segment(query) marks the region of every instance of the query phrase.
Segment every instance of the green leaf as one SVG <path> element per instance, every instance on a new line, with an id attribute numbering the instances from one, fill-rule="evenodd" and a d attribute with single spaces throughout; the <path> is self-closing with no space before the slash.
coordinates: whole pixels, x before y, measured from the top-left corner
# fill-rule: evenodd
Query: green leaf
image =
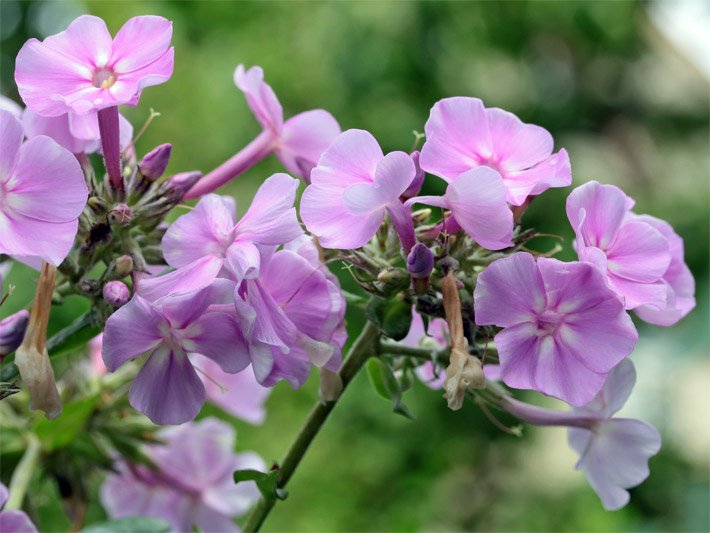
<path id="1" fill-rule="evenodd" d="M 386 300 L 378 298 L 371 299 L 366 309 L 366 317 L 373 323 L 387 336 L 395 340 L 402 340 L 408 333 L 411 325 L 412 317 L 412 304 L 400 295 L 398 295 L 392 299 Z"/>
<path id="2" fill-rule="evenodd" d="M 366 365 L 367 374 L 373 387 L 377 394 L 383 398 L 392 402 L 393 412 L 411 419 L 415 418 L 413 415 L 402 401 L 403 390 L 402 385 L 396 378 L 392 370 L 383 360 L 376 358 L 370 358 Z"/>
<path id="3" fill-rule="evenodd" d="M 97 394 L 66 404 L 64 407 L 61 416 L 54 420 L 49 420 L 44 418 L 37 421 L 34 426 L 34 432 L 41 442 L 44 450 L 50 452 L 68 446 L 84 432 L 86 423 L 99 401 L 99 395 Z"/>
<path id="4" fill-rule="evenodd" d="M 247 481 L 255 481 L 257 486 L 264 497 L 267 498 L 274 496 L 281 500 L 285 500 L 288 496 L 288 492 L 277 485 L 277 480 L 278 470 L 273 470 L 266 473 L 255 470 L 247 469 L 235 471 L 233 475 L 235 483 Z"/>
<path id="5" fill-rule="evenodd" d="M 168 522 L 162 519 L 145 517 L 130 517 L 132 518 L 117 519 L 94 524 L 82 529 L 82 533 L 168 533 L 172 528 Z"/>

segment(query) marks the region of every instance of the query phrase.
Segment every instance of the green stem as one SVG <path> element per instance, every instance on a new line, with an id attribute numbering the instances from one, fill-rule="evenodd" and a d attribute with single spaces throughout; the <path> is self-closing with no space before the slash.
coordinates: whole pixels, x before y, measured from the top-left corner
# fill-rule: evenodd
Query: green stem
<path id="1" fill-rule="evenodd" d="M 39 439 L 32 433 L 28 433 L 28 441 L 26 450 L 14 471 L 8 489 L 9 497 L 4 508 L 6 510 L 18 510 L 22 508 L 22 503 L 29 484 L 40 456 L 41 448 Z"/>
<path id="2" fill-rule="evenodd" d="M 289 449 L 280 465 L 277 478 L 277 488 L 284 488 L 303 458 L 310 445 L 323 426 L 330 413 L 343 393 L 336 400 L 324 404 L 320 402 L 314 406 Z M 343 391 L 362 368 L 368 359 L 377 354 L 378 342 L 380 331 L 369 321 L 360 335 L 351 346 L 349 353 L 339 373 L 343 386 Z M 268 496 L 262 496 L 250 515 L 244 527 L 244 532 L 255 532 L 259 530 L 275 504 L 277 497 L 275 493 Z"/>
<path id="3" fill-rule="evenodd" d="M 405 356 L 428 361 L 434 360 L 444 362 L 448 360 L 449 353 L 450 349 L 431 349 L 423 347 L 411 346 L 385 340 L 380 340 L 380 353 Z"/>

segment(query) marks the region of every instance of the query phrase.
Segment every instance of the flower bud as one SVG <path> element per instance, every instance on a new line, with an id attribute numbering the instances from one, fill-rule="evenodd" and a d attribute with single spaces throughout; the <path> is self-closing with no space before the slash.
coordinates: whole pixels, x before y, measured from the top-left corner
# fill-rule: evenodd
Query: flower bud
<path id="1" fill-rule="evenodd" d="M 425 174 L 419 164 L 419 159 L 420 155 L 419 151 L 413 151 L 410 155 L 415 165 L 416 171 L 415 177 L 409 186 L 401 196 L 401 199 L 405 201 L 419 194 L 424 182 Z"/>
<path id="2" fill-rule="evenodd" d="M 187 191 L 202 177 L 202 173 L 198 171 L 189 171 L 176 174 L 171 177 L 163 184 L 165 187 L 165 194 L 174 197 L 178 200 L 182 198 Z"/>
<path id="3" fill-rule="evenodd" d="M 435 259 L 434 255 L 428 247 L 422 243 L 417 243 L 410 252 L 407 258 L 407 270 L 413 278 L 422 279 L 429 277 L 434 267 Z"/>
<path id="4" fill-rule="evenodd" d="M 150 181 L 154 181 L 162 176 L 166 169 L 170 160 L 172 145 L 168 143 L 166 143 L 155 148 L 147 154 L 143 158 L 139 165 L 139 173 Z"/>
<path id="5" fill-rule="evenodd" d="M 109 212 L 108 219 L 111 225 L 124 226 L 128 225 L 131 221 L 132 217 L 132 211 L 130 207 L 123 203 L 118 204 Z"/>
<path id="6" fill-rule="evenodd" d="M 17 349 L 22 342 L 29 320 L 29 312 L 25 309 L 11 315 L 0 321 L 0 360 Z"/>
<path id="7" fill-rule="evenodd" d="M 112 307 L 120 307 L 126 304 L 130 298 L 130 293 L 128 288 L 122 281 L 112 281 L 105 284 L 103 288 L 103 297 Z"/>
<path id="8" fill-rule="evenodd" d="M 133 258 L 129 255 L 124 255 L 117 258 L 114 262 L 113 276 L 118 279 L 122 278 L 128 275 L 132 272 L 133 268 Z"/>

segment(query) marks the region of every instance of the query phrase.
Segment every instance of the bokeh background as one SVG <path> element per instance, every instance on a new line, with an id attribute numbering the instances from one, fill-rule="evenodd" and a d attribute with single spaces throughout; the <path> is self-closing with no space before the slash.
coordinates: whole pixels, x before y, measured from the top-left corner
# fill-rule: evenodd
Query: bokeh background
<path id="1" fill-rule="evenodd" d="M 25 39 L 60 32 L 77 14 L 90 13 L 103 17 L 113 33 L 132 15 L 158 14 L 174 20 L 175 72 L 169 83 L 145 91 L 139 107 L 122 111 L 139 128 L 152 107 L 161 113 L 138 143 L 139 154 L 164 141 L 174 145 L 170 171 L 210 170 L 250 141 L 260 130 L 231 79 L 236 64 L 261 65 L 288 115 L 321 106 L 335 115 L 343 128 L 366 128 L 378 138 L 385 151 L 410 148 L 414 130 L 422 131 L 432 103 L 445 96 L 473 95 L 547 128 L 571 156 L 575 185 L 593 179 L 618 185 L 637 200 L 637 209 L 669 220 L 686 242 L 686 259 L 697 280 L 698 308 L 673 329 L 652 328 L 639 323 L 641 338 L 633 358 L 640 373 L 636 391 L 622 414 L 644 418 L 662 430 L 664 445 L 660 454 L 651 460 L 651 477 L 633 491 L 631 503 L 621 511 L 605 512 L 575 464 L 563 429 L 526 429 L 522 440 L 499 432 L 471 405 L 456 414 L 448 410 L 440 394 L 415 383 L 405 400 L 418 419 L 410 421 L 392 414 L 389 404 L 374 394 L 364 374 L 358 377 L 289 485 L 290 498 L 278 504 L 265 526 L 268 531 L 448 531 L 452 530 L 583 531 L 705 531 L 709 530 L 710 380 L 708 329 L 708 202 L 710 174 L 708 116 L 710 65 L 710 6 L 703 1 L 639 2 L 236 2 L 179 1 L 23 2 L 4 0 L 0 3 L 0 89 L 5 96 L 18 98 L 13 80 L 14 58 Z M 298 392 L 281 383 L 267 402 L 268 420 L 259 428 L 225 417 L 238 427 L 239 450 L 254 449 L 268 460 L 279 460 L 317 396 L 317 377 Z M 563 212 L 567 190 L 556 189 L 536 200 L 525 215 L 525 224 L 564 237 L 564 259 L 574 259 L 570 246 L 573 235 Z M 43 531 L 67 529 L 52 481 L 40 478 L 31 497 Z M 271 158 L 225 188 L 244 210 L 260 181 L 281 167 Z M 30 303 L 35 273 L 19 266 L 8 279 L 18 289 L 1 311 L 3 316 Z M 69 299 L 54 315 L 53 329 L 66 324 L 83 311 L 82 302 Z M 348 325 L 356 335 L 363 318 L 354 310 Z M 87 521 L 101 519 L 102 509 L 92 504 Z M 431 176 L 426 186 L 435 191 L 442 186 Z"/>

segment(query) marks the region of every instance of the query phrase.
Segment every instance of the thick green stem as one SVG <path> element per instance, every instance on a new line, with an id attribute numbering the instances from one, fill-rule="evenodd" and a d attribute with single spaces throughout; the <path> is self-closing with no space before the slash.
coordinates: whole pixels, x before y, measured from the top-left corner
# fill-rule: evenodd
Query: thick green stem
<path id="1" fill-rule="evenodd" d="M 323 426 L 330 413 L 343 393 L 336 400 L 325 403 L 319 403 L 314 406 L 289 449 L 280 465 L 277 480 L 277 488 L 284 488 L 304 456 L 310 445 Z M 372 323 L 368 322 L 360 335 L 353 344 L 339 374 L 344 390 L 362 368 L 367 360 L 378 353 L 378 343 L 380 332 Z M 255 532 L 260 529 L 276 502 L 276 493 L 267 497 L 263 496 L 251 513 L 244 527 L 245 532 Z"/>
<path id="2" fill-rule="evenodd" d="M 26 450 L 13 473 L 8 490 L 9 492 L 9 497 L 4 508 L 6 510 L 16 510 L 21 509 L 23 500 L 36 466 L 39 460 L 41 449 L 40 441 L 31 431 L 28 435 L 28 441 Z"/>
<path id="3" fill-rule="evenodd" d="M 449 349 L 431 349 L 423 347 L 411 346 L 391 341 L 380 340 L 380 353 L 405 356 L 426 361 L 430 361 L 435 360 L 443 363 L 448 361 Z"/>

